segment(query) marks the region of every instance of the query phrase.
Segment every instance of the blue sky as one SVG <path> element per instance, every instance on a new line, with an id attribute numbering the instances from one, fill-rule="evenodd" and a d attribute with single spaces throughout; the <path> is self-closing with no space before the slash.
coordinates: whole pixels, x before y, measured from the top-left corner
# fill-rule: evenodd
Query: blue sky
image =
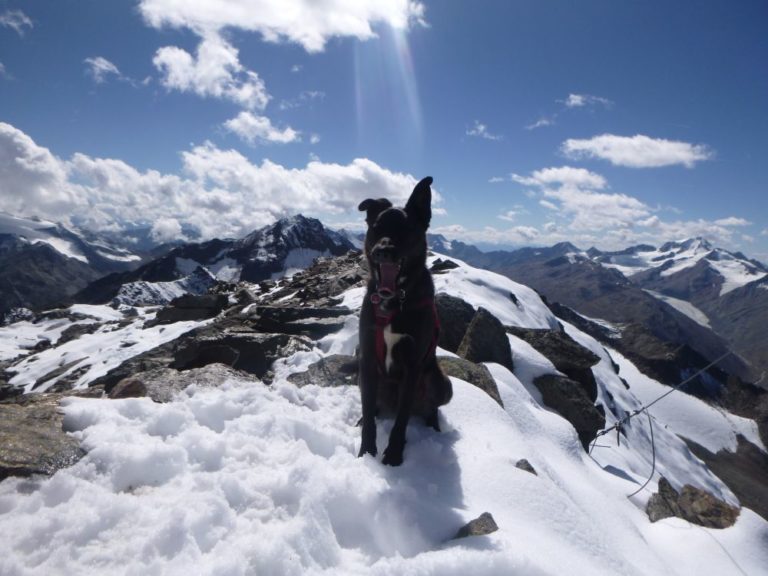
<path id="1" fill-rule="evenodd" d="M 429 174 L 435 178 L 436 212 L 432 229 L 470 242 L 508 246 L 572 241 L 581 246 L 609 248 L 700 235 L 768 261 L 768 31 L 768 5 L 761 0 L 727 1 L 454 1 L 356 1 L 353 14 L 343 1 L 277 0 L 186 1 L 0 0 L 0 210 L 114 229 L 135 222 L 151 222 L 159 240 L 179 235 L 183 224 L 192 224 L 203 236 L 237 235 L 298 210 L 337 225 L 361 225 L 355 206 L 366 197 L 388 196 L 403 202 L 416 179 Z"/>

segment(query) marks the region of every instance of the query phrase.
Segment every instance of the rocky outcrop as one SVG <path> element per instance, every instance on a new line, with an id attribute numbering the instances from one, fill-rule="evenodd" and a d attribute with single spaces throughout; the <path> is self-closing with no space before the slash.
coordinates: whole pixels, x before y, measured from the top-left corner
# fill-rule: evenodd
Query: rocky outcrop
<path id="1" fill-rule="evenodd" d="M 544 404 L 557 412 L 573 425 L 585 450 L 588 448 L 590 442 L 595 438 L 598 431 L 605 427 L 605 415 L 594 404 L 580 383 L 566 377 L 552 374 L 547 374 L 537 377 L 534 381 L 534 385 L 540 390 Z"/>
<path id="2" fill-rule="evenodd" d="M 519 469 L 525 471 L 534 475 L 538 475 L 536 471 L 532 465 L 531 465 L 527 459 L 521 459 L 514 465 Z"/>
<path id="3" fill-rule="evenodd" d="M 447 376 L 452 376 L 465 381 L 473 385 L 482 390 L 501 406 L 503 407 L 503 403 L 500 396 L 497 385 L 487 368 L 481 364 L 477 364 L 461 358 L 439 357 L 438 363 L 443 372 Z"/>
<path id="4" fill-rule="evenodd" d="M 172 300 L 169 306 L 163 308 L 157 312 L 156 318 L 153 324 L 168 324 L 183 321 L 202 320 L 215 317 L 227 307 L 228 303 L 228 297 L 223 294 L 206 294 L 200 295 L 186 294 Z"/>
<path id="5" fill-rule="evenodd" d="M 600 358 L 592 352 L 579 344 L 562 330 L 534 329 L 521 328 L 508 326 L 506 331 L 528 342 L 531 346 L 550 360 L 557 370 L 580 384 L 593 403 L 597 397 L 597 385 L 591 367 L 598 363 Z"/>
<path id="6" fill-rule="evenodd" d="M 500 364 L 511 371 L 514 367 L 510 345 L 504 327 L 498 319 L 481 306 L 476 312 L 468 327 L 457 352 L 459 356 L 476 363 L 483 362 L 492 362 Z"/>
<path id="7" fill-rule="evenodd" d="M 768 455 L 763 451 L 740 435 L 737 438 L 737 449 L 734 453 L 723 449 L 714 454 L 702 446 L 686 439 L 687 444 L 691 451 L 707 465 L 713 473 L 725 483 L 737 497 L 743 506 L 749 508 L 764 518 L 768 521 Z"/>
<path id="8" fill-rule="evenodd" d="M 652 495 L 647 504 L 646 511 L 652 523 L 668 517 L 678 517 L 698 525 L 711 528 L 726 528 L 734 524 L 739 514 L 739 509 L 728 504 L 716 498 L 712 494 L 691 485 L 685 485 L 680 492 L 676 491 L 666 479 L 661 477 L 659 481 L 659 492 Z"/>
<path id="9" fill-rule="evenodd" d="M 250 376 L 221 364 L 216 363 L 185 371 L 179 371 L 169 368 L 160 368 L 135 374 L 121 380 L 109 393 L 109 398 L 116 399 L 135 397 L 150 397 L 153 401 L 162 403 L 172 401 L 177 394 L 191 385 L 201 388 L 215 388 L 234 378 L 242 380 Z"/>
<path id="10" fill-rule="evenodd" d="M 68 467 L 78 461 L 84 453 L 76 439 L 65 433 L 62 427 L 63 416 L 59 408 L 60 401 L 66 396 L 62 394 L 35 394 L 22 396 L 0 403 L 0 480 L 10 476 L 30 476 L 36 474 L 50 475 L 62 468 Z M 93 389 L 89 391 L 80 391 L 76 395 L 101 396 L 102 389 Z"/>
<path id="11" fill-rule="evenodd" d="M 468 327 L 475 315 L 475 308 L 460 298 L 443 293 L 438 293 L 435 298 L 435 303 L 440 324 L 440 332 L 438 346 L 453 353 L 457 353 Z"/>
<path id="12" fill-rule="evenodd" d="M 297 386 L 316 385 L 322 387 L 333 387 L 353 385 L 357 385 L 358 361 L 354 356 L 342 355 L 329 355 L 309 366 L 307 371 L 289 375 L 288 380 Z"/>

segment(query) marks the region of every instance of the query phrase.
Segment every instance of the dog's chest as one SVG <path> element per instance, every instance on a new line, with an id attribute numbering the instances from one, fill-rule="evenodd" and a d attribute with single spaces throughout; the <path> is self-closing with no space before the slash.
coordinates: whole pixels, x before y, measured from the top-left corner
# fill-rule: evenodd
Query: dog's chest
<path id="1" fill-rule="evenodd" d="M 384 356 L 386 373 L 390 372 L 393 361 L 393 350 L 396 345 L 405 335 L 405 334 L 396 333 L 392 331 L 392 325 L 390 324 L 383 328 L 383 336 L 385 352 Z"/>

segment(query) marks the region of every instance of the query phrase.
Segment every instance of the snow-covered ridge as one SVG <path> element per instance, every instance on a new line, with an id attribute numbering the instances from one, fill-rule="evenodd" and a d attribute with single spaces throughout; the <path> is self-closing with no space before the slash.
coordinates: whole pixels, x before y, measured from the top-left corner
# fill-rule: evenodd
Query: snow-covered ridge
<path id="1" fill-rule="evenodd" d="M 271 387 L 234 374 L 217 389 L 192 386 L 169 403 L 159 404 L 145 398 L 120 400 L 72 399 L 65 404 L 65 425 L 89 453 L 79 463 L 45 480 L 10 479 L 0 482 L 0 557 L 8 574 L 282 574 L 557 575 L 678 575 L 764 574 L 768 561 L 768 522 L 745 508 L 734 526 L 723 530 L 699 528 L 675 517 L 650 524 L 643 508 L 661 473 L 677 487 L 687 481 L 735 504 L 735 496 L 686 446 L 679 433 L 713 449 L 732 449 L 736 432 L 757 442 L 753 423 L 724 415 L 693 398 L 673 394 L 675 403 L 653 410 L 657 463 L 651 486 L 630 500 L 626 498 L 651 474 L 651 436 L 645 420 L 633 419 L 619 445 L 614 434 L 602 438 L 591 459 L 584 451 L 571 424 L 543 404 L 532 380 L 555 369 L 551 362 L 517 337 L 508 336 L 515 360 L 515 373 L 495 364 L 487 364 L 504 404 L 503 408 L 478 388 L 453 377 L 454 399 L 441 410 L 441 433 L 412 422 L 403 467 L 388 468 L 372 457 L 358 458 L 360 402 L 357 387 L 295 387 L 286 378 L 328 354 L 352 354 L 358 339 L 354 317 L 341 330 L 318 341 L 315 347 L 277 361 Z M 498 275 L 459 263 L 459 267 L 435 276 L 436 289 L 487 309 L 507 325 L 555 329 L 558 321 L 533 290 Z M 565 322 L 566 333 L 601 359 L 593 369 L 608 426 L 658 393 L 657 384 L 634 373 L 631 364 Z M 501 528 L 490 536 L 451 541 L 459 525 L 489 510 Z M 363 297 L 363 288 L 348 290 L 340 300 L 356 311 Z M 392 421 L 378 422 L 379 442 L 385 443 Z M 537 476 L 515 467 L 522 457 L 530 461 Z M 89 352 L 98 360 L 114 352 L 93 348 Z M 620 375 L 615 373 L 612 360 L 621 364 Z"/>

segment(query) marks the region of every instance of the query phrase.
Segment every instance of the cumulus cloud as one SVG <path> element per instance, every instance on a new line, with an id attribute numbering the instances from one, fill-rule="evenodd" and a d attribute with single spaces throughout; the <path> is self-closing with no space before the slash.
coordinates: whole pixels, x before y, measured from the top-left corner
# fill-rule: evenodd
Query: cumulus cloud
<path id="1" fill-rule="evenodd" d="M 322 217 L 357 213 L 357 205 L 365 198 L 388 197 L 395 203 L 403 205 L 418 180 L 412 175 L 390 171 L 368 159 L 358 158 L 346 165 L 311 161 L 304 167 L 288 168 L 267 160 L 255 165 L 238 151 L 221 149 L 208 142 L 181 153 L 182 174 L 166 174 L 153 170 L 141 171 L 118 159 L 98 158 L 78 153 L 67 160 L 60 159 L 12 125 L 0 123 L 0 210 L 27 216 L 37 215 L 60 221 L 65 213 L 70 223 L 96 229 L 107 228 L 117 229 L 127 224 L 154 224 L 156 237 L 166 240 L 181 230 L 173 222 L 189 224 L 205 238 L 241 236 L 280 217 L 297 213 Z M 440 204 L 440 194 L 434 191 L 435 203 Z"/>
<path id="2" fill-rule="evenodd" d="M 247 111 L 243 111 L 237 116 L 225 122 L 224 125 L 226 129 L 236 134 L 241 138 L 252 145 L 258 143 L 279 143 L 283 144 L 301 141 L 300 133 L 292 128 L 288 127 L 280 129 L 272 125 L 270 119 L 264 116 L 258 116 Z"/>
<path id="3" fill-rule="evenodd" d="M 493 134 L 489 131 L 487 125 L 475 120 L 474 125 L 466 130 L 466 135 L 496 141 L 500 140 L 503 138 L 501 135 Z"/>
<path id="4" fill-rule="evenodd" d="M 0 15 L 0 26 L 11 28 L 17 32 L 21 36 L 23 36 L 25 32 L 25 27 L 30 29 L 33 28 L 33 22 L 25 13 L 20 10 L 7 10 Z"/>
<path id="5" fill-rule="evenodd" d="M 150 233 L 151 237 L 157 242 L 161 243 L 184 238 L 181 225 L 178 220 L 174 218 L 160 217 L 153 224 Z"/>
<path id="6" fill-rule="evenodd" d="M 630 137 L 605 134 L 588 139 L 569 139 L 564 142 L 560 150 L 570 159 L 595 158 L 606 160 L 615 165 L 636 168 L 646 168 L 679 165 L 691 168 L 698 162 L 711 159 L 714 153 L 705 145 L 651 138 L 640 134 Z"/>
<path id="7" fill-rule="evenodd" d="M 425 8 L 422 3 L 412 0 L 392 0 L 384 2 L 377 0 L 326 0 L 319 2 L 312 0 L 261 0 L 255 7 L 252 0 L 198 0 L 194 2 L 181 2 L 177 0 L 140 0 L 139 9 L 146 22 L 154 27 L 188 28 L 198 33 L 217 31 L 227 28 L 234 28 L 259 33 L 267 42 L 289 42 L 299 44 L 308 52 L 318 52 L 323 50 L 328 40 L 335 37 L 353 37 L 363 41 L 375 37 L 374 26 L 384 24 L 400 29 L 405 29 L 415 24 L 426 25 L 424 18 Z"/>
<path id="8" fill-rule="evenodd" d="M 111 75 L 121 80 L 123 77 L 120 71 L 116 65 L 104 57 L 99 56 L 97 57 L 91 57 L 87 58 L 83 61 L 86 65 L 86 71 L 93 79 L 98 84 L 104 83 Z"/>
<path id="9" fill-rule="evenodd" d="M 607 183 L 603 176 L 585 169 L 567 166 L 560 167 L 552 167 L 534 171 L 531 175 L 527 177 L 516 174 L 511 175 L 512 180 L 526 186 L 531 186 L 543 188 L 552 185 L 556 185 L 571 186 L 579 188 L 587 188 L 602 189 L 606 187 Z"/>
<path id="10" fill-rule="evenodd" d="M 153 64 L 161 73 L 161 84 L 168 89 L 194 93 L 199 96 L 230 100 L 247 109 L 263 110 L 271 98 L 263 81 L 256 72 L 247 69 L 240 63 L 237 49 L 216 32 L 205 32 L 194 56 L 180 47 L 168 46 L 158 49 L 153 59 Z"/>

